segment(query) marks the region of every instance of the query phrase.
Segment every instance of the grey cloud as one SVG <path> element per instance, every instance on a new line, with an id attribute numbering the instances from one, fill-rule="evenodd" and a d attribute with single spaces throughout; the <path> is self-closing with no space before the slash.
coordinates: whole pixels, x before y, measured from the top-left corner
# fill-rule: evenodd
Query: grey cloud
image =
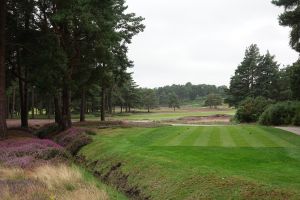
<path id="1" fill-rule="evenodd" d="M 134 76 L 136 81 L 140 86 L 153 87 L 176 83 L 184 84 L 189 81 L 195 84 L 204 83 L 221 85 L 225 84 L 228 85 L 230 78 L 238 64 L 241 62 L 246 47 L 253 43 L 258 44 L 263 54 L 268 50 L 273 54 L 275 54 L 278 61 L 283 64 L 291 64 L 297 59 L 298 55 L 288 45 L 289 41 L 289 28 L 279 27 L 277 19 L 282 10 L 272 5 L 269 0 L 217 0 L 213 1 L 193 0 L 127 0 L 129 10 L 135 12 L 139 15 L 145 17 L 146 30 L 135 38 L 130 48 L 130 58 L 135 61 Z"/>

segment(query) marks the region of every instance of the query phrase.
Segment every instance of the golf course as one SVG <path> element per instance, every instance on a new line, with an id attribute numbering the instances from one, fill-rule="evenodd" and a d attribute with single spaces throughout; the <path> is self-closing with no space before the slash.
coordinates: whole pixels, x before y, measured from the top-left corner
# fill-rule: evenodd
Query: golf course
<path id="1" fill-rule="evenodd" d="M 135 198 L 168 199 L 300 199 L 300 137 L 292 133 L 273 128 L 259 126 L 241 125 L 239 126 L 231 126 L 179 127 L 166 126 L 151 128 L 119 128 L 99 130 L 93 138 L 93 142 L 82 149 L 78 155 L 84 157 L 90 169 L 108 183 L 114 185 L 120 190 Z"/>
<path id="2" fill-rule="evenodd" d="M 300 200 L 300 0 L 242 0 L 214 1 L 196 0 L 184 1 L 176 0 L 152 1 L 130 0 L 25 0 L 0 0 L 0 200 Z"/>

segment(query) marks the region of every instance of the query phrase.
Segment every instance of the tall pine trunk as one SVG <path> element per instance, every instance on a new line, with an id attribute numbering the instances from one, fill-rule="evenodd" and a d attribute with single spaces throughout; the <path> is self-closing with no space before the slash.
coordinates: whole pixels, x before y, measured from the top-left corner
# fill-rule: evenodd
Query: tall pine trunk
<path id="1" fill-rule="evenodd" d="M 32 97 L 31 95 L 32 99 L 32 100 L 31 104 L 32 102 L 31 109 L 32 114 L 31 118 L 34 119 L 35 118 L 35 114 L 34 103 L 35 99 L 34 98 L 34 88 L 32 88 Z"/>
<path id="2" fill-rule="evenodd" d="M 108 110 L 110 115 L 114 114 L 113 113 L 112 97 L 112 91 L 113 93 L 112 88 L 112 86 L 109 90 L 108 95 Z"/>
<path id="3" fill-rule="evenodd" d="M 55 114 L 55 122 L 60 125 L 62 124 L 62 114 L 60 102 L 58 95 L 55 95 L 54 100 L 54 108 L 55 112 L 54 110 Z"/>
<path id="4" fill-rule="evenodd" d="M 85 121 L 86 105 L 86 92 L 84 88 L 83 88 L 81 92 L 82 92 L 81 94 L 81 98 L 80 113 L 80 122 L 84 122 Z"/>
<path id="5" fill-rule="evenodd" d="M 20 105 L 21 123 L 21 127 L 24 128 L 28 128 L 28 109 L 27 100 L 28 94 L 27 85 L 21 78 L 23 73 L 22 72 L 22 68 L 20 62 L 18 62 L 18 73 L 20 77 L 19 78 L 19 87 Z M 25 81 L 27 77 L 26 76 L 27 73 L 25 72 Z M 18 55 L 18 60 L 20 59 Z M 26 69 L 24 70 L 26 71 Z"/>
<path id="6" fill-rule="evenodd" d="M 12 105 L 11 117 L 13 120 L 15 113 L 15 106 L 16 102 L 15 104 L 16 100 L 16 88 L 17 87 L 13 86 L 13 90 Z"/>
<path id="7" fill-rule="evenodd" d="M 106 87 L 102 86 L 101 93 L 101 121 L 105 121 L 105 88 Z"/>
<path id="8" fill-rule="evenodd" d="M 5 138 L 7 133 L 6 114 L 6 108 L 5 87 L 5 83 L 6 79 L 5 75 L 5 35 L 6 15 L 6 0 L 0 0 L 0 139 L 1 139 Z"/>
<path id="9" fill-rule="evenodd" d="M 62 117 L 61 126 L 63 130 L 65 130 L 72 127 L 71 119 L 70 104 L 70 90 L 66 83 L 63 88 L 62 97 Z"/>

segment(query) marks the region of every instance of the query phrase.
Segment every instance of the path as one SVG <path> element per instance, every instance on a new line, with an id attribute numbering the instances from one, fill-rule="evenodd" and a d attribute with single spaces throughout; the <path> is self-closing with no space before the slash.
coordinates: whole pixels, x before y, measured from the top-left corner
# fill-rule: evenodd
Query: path
<path id="1" fill-rule="evenodd" d="M 298 135 L 300 135 L 300 127 L 276 127 L 276 128 L 280 129 L 294 133 Z"/>

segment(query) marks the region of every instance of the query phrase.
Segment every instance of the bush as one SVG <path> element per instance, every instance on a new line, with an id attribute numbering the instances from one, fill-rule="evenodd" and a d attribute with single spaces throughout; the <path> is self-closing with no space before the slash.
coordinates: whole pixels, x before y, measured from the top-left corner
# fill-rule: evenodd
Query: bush
<path id="1" fill-rule="evenodd" d="M 235 117 L 237 121 L 242 122 L 250 123 L 251 122 L 256 122 L 258 121 L 260 116 L 269 105 L 272 104 L 272 101 L 268 100 L 263 97 L 259 97 L 255 98 L 248 98 L 241 102 L 240 106 L 239 106 Z"/>
<path id="2" fill-rule="evenodd" d="M 33 166 L 35 164 L 54 159 L 58 158 L 59 160 L 60 158 L 64 159 L 68 157 L 68 155 L 63 148 L 59 145 L 49 140 L 33 139 L 15 140 L 11 139 L 0 142 L 0 163 L 6 166 L 20 167 L 25 168 Z"/>
<path id="3" fill-rule="evenodd" d="M 92 138 L 84 132 L 86 131 L 86 130 L 78 128 L 71 128 L 67 130 L 63 132 L 62 132 L 54 138 L 54 142 L 55 141 L 59 144 L 67 149 L 72 155 L 76 155 L 81 148 L 86 145 L 91 143 L 92 142 Z"/>
<path id="4" fill-rule="evenodd" d="M 271 106 L 267 109 L 265 111 L 261 116 L 260 119 L 260 123 L 264 125 L 299 125 L 300 123 L 300 102 L 280 102 L 282 103 L 278 103 Z"/>
<path id="5" fill-rule="evenodd" d="M 45 138 L 51 138 L 52 135 L 57 134 L 60 130 L 60 129 L 59 125 L 55 124 L 52 124 L 48 125 L 38 130 L 34 133 L 37 137 L 44 139 Z"/>

